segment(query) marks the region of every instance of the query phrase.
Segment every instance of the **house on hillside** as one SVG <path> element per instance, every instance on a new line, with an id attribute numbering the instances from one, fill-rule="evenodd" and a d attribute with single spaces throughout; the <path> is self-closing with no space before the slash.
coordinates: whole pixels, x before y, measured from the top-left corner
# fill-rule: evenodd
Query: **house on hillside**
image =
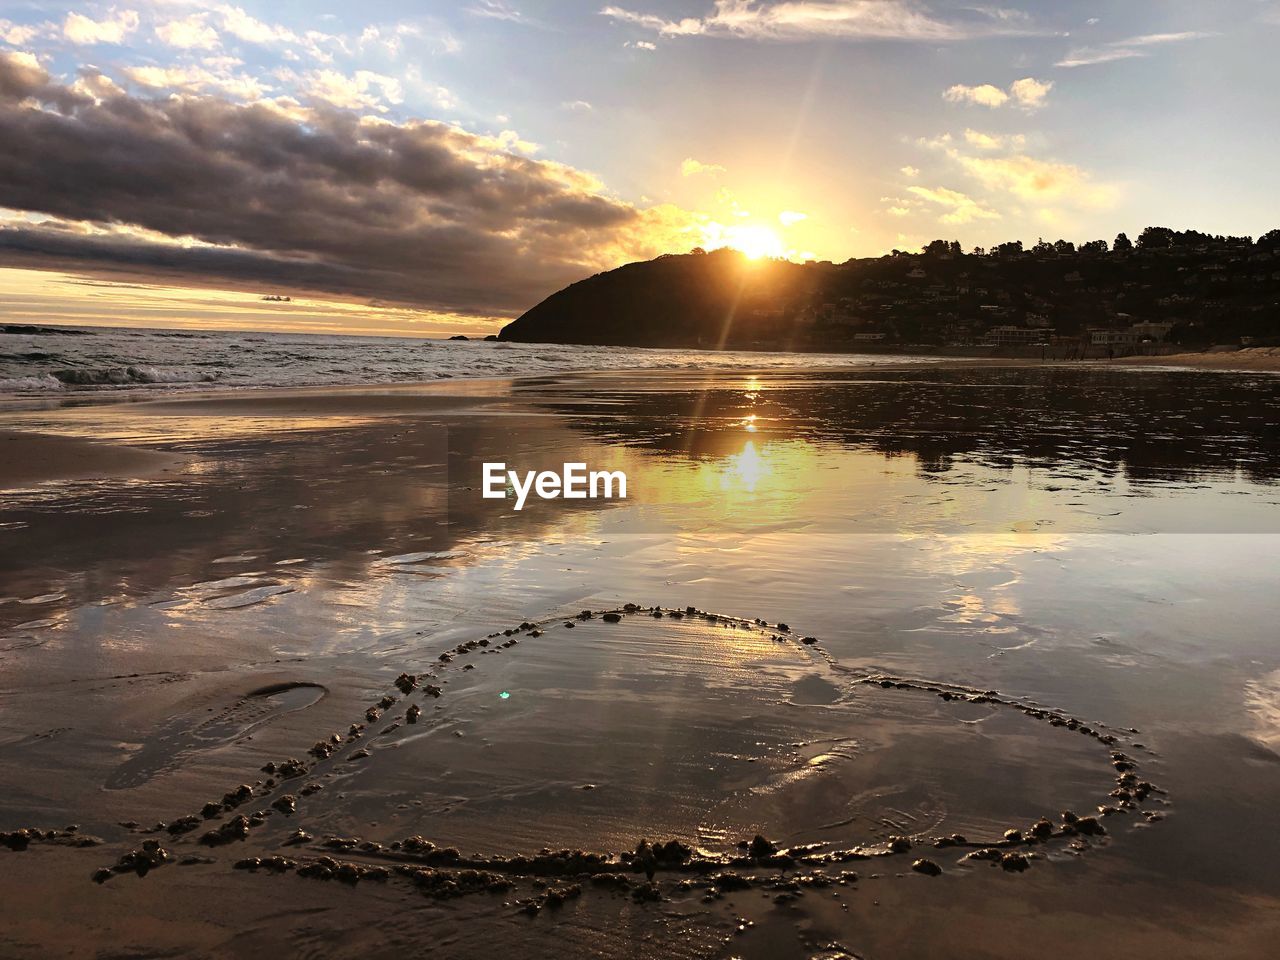
<path id="1" fill-rule="evenodd" d="M 1131 329 L 1121 329 L 1093 328 L 1088 331 L 1090 345 L 1093 346 L 1114 348 L 1119 347 L 1130 347 L 1136 345 L 1139 341 L 1139 335 Z"/>
<path id="2" fill-rule="evenodd" d="M 1161 342 L 1166 338 L 1175 325 L 1171 322 L 1143 321 L 1131 325 L 1129 329 L 1137 336 L 1139 342 L 1146 340 Z"/>
<path id="3" fill-rule="evenodd" d="M 988 330 L 984 338 L 987 342 L 997 345 L 1015 345 L 1038 344 L 1046 342 L 1050 332 L 1042 328 L 1033 328 L 1010 325 L 999 325 Z"/>

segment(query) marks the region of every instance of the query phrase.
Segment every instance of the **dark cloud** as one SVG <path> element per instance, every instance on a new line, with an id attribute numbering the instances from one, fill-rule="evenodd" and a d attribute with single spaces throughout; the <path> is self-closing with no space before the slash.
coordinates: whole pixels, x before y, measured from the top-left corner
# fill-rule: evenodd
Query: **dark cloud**
<path id="1" fill-rule="evenodd" d="M 570 168 L 509 153 L 497 141 L 434 122 L 395 124 L 336 111 L 313 111 L 300 118 L 269 104 L 243 105 L 208 96 L 144 99 L 98 83 L 99 98 L 55 81 L 28 55 L 0 54 L 0 207 L 39 213 L 65 222 L 0 228 L 0 263 L 147 277 L 166 283 L 261 284 L 406 303 L 437 310 L 491 314 L 515 312 L 598 267 L 629 244 L 642 256 L 648 213 L 599 194 L 591 179 Z M 147 231 L 170 238 L 193 238 L 204 242 L 183 246 L 154 239 Z"/>

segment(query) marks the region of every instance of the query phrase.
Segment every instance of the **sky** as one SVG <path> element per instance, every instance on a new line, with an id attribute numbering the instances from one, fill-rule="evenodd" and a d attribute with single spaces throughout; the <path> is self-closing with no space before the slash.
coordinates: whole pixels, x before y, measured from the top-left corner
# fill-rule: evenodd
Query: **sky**
<path id="1" fill-rule="evenodd" d="M 1106 239 L 1153 224 L 1253 237 L 1280 225 L 1275 171 L 1280 150 L 1280 0 L 1039 0 L 955 3 L 920 0 L 507 0 L 224 3 L 199 0 L 66 4 L 0 3 L 0 315 L 7 323 L 94 323 L 422 335 L 487 334 L 568 283 L 637 259 L 729 245 L 752 255 L 842 261 L 954 238 L 968 248 L 1014 239 Z"/>

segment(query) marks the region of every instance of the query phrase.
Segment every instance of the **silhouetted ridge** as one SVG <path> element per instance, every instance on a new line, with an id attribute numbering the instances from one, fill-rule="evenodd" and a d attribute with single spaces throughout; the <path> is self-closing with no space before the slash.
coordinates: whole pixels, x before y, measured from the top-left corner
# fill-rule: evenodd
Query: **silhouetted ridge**
<path id="1" fill-rule="evenodd" d="M 1122 233 L 1110 247 L 1106 241 L 1039 243 L 1027 250 L 1019 241 L 965 254 L 955 241 L 934 240 L 919 253 L 902 252 L 841 263 L 752 260 L 731 249 L 669 256 L 627 265 L 576 283 L 545 299 L 502 330 L 499 339 L 514 341 L 676 347 L 834 350 L 936 348 L 978 346 L 1127 353 L 1165 343 L 1186 346 L 1280 342 L 1280 230 L 1273 230 L 1257 240 L 1148 227 L 1134 244 Z"/>

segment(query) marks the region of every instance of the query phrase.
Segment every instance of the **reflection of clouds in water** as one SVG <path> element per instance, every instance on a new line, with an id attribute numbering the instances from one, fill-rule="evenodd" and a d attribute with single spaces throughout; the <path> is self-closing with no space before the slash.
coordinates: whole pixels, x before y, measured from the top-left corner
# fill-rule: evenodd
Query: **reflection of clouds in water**
<path id="1" fill-rule="evenodd" d="M 1069 538 L 1060 535 L 977 534 L 965 536 L 907 538 L 922 549 L 916 554 L 922 573 L 936 576 L 940 573 L 953 582 L 940 601 L 939 622 L 980 627 L 983 634 L 1026 634 L 1030 628 L 1026 621 L 1029 615 L 1024 607 L 1025 577 L 1023 565 L 1030 559 L 1067 549 Z M 1036 641 L 1032 635 L 1023 642 L 1003 648 L 1004 652 L 1026 648 Z"/>
<path id="2" fill-rule="evenodd" d="M 1276 670 L 1261 677 L 1247 682 L 1244 689 L 1244 705 L 1253 718 L 1253 725 L 1250 733 L 1253 739 L 1274 751 L 1280 752 L 1280 670 Z"/>
<path id="3" fill-rule="evenodd" d="M 1030 554 L 1064 551 L 1070 543 L 1070 538 L 1060 535 L 1038 534 L 996 533 L 988 534 L 937 536 L 921 536 L 914 538 L 929 550 L 929 563 L 935 567 L 940 565 L 955 575 L 970 571 L 978 564 L 988 569 Z M 1017 579 L 1012 570 L 1008 570 L 1010 583 Z"/>
<path id="4" fill-rule="evenodd" d="M 968 624 L 983 623 L 998 623 L 1002 615 L 1018 613 L 1016 604 L 1010 597 L 999 597 L 989 598 L 971 594 L 965 594 L 950 598 L 942 603 L 943 607 L 952 611 L 949 615 L 939 618 L 944 621 Z"/>

